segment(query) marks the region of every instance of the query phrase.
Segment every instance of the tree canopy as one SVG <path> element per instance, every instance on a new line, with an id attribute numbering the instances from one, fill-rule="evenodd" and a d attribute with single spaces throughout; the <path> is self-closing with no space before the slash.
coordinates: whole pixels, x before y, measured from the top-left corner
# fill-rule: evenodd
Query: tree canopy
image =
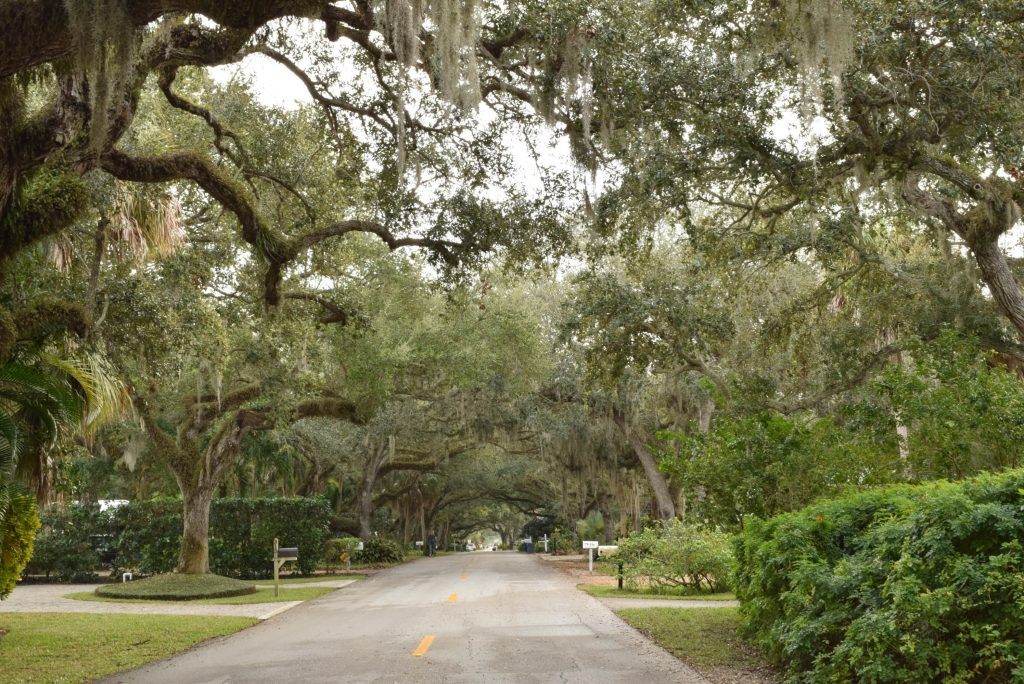
<path id="1" fill-rule="evenodd" d="M 296 494 L 330 500 L 335 534 L 390 534 L 407 543 L 436 530 L 442 544 L 490 529 L 509 545 L 521 534 L 601 534 L 607 541 L 656 519 L 677 517 L 733 530 L 750 514 L 765 516 L 800 508 L 816 498 L 886 483 L 959 477 L 1020 465 L 1024 304 L 1019 262 L 1024 155 L 1024 11 L 1013 1 L 754 0 L 678 1 L 295 0 L 0 0 L 0 473 L 0 512 L 11 481 L 32 484 L 40 503 L 181 494 L 185 512 L 180 572 L 207 572 L 210 502 L 223 495 Z M 271 65 L 306 93 L 292 107 L 268 102 L 259 87 Z"/>

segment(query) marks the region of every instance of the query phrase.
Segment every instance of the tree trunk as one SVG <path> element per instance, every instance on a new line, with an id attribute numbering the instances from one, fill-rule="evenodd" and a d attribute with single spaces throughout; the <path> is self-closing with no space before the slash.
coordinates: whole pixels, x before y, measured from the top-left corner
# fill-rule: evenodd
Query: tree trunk
<path id="1" fill-rule="evenodd" d="M 641 464 L 655 497 L 658 509 L 659 518 L 666 520 L 676 517 L 674 499 L 666 480 L 657 467 L 657 463 L 645 444 L 634 431 L 626 425 L 624 417 L 616 412 L 614 419 L 615 423 L 627 438 L 633 450 Z"/>
<path id="2" fill-rule="evenodd" d="M 178 565 L 176 571 L 185 574 L 202 574 L 209 573 L 209 521 L 213 492 L 212 488 L 199 486 L 194 488 L 182 487 L 183 503 L 183 536 Z"/>
<path id="3" fill-rule="evenodd" d="M 375 447 L 370 451 L 366 468 L 357 499 L 357 511 L 359 522 L 359 537 L 365 541 L 371 537 L 371 520 L 374 509 L 373 496 L 373 490 L 381 468 L 389 453 L 387 448 L 381 447 Z"/>
<path id="4" fill-rule="evenodd" d="M 976 242 L 971 247 L 984 279 L 1000 309 L 1017 330 L 1021 338 L 1024 339 L 1024 293 L 1011 271 L 1004 255 L 998 245 L 998 239 L 982 242 Z"/>

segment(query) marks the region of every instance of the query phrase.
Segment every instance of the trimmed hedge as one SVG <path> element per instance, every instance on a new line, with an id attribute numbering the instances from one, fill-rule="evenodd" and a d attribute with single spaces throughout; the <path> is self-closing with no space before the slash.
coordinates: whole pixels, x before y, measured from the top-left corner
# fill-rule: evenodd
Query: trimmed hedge
<path id="1" fill-rule="evenodd" d="M 44 510 L 40 516 L 41 526 L 35 541 L 34 550 L 25 570 L 28 574 L 45 575 L 47 579 L 55 579 L 61 582 L 85 582 L 97 580 L 96 570 L 100 565 L 100 549 L 111 533 L 109 516 L 100 512 L 97 505 L 60 507 L 51 507 Z"/>
<path id="2" fill-rule="evenodd" d="M 102 514 L 95 506 L 72 506 L 65 509 L 52 509 L 43 515 L 43 527 L 36 544 L 36 553 L 28 567 L 28 573 L 54 576 L 62 581 L 79 581 L 93 578 L 100 561 L 99 551 L 106 550 L 111 556 L 110 565 L 115 576 L 128 569 L 145 575 L 171 572 L 177 563 L 182 531 L 182 503 L 176 499 L 156 499 L 149 501 L 133 502 Z M 328 535 L 329 508 L 325 500 L 297 497 L 255 499 L 227 498 L 213 500 L 210 519 L 210 570 L 219 575 L 246 578 L 270 577 L 272 540 L 276 535 L 284 546 L 298 546 L 299 558 L 294 567 L 304 575 L 315 571 Z"/>
<path id="3" fill-rule="evenodd" d="M 787 668 L 790 682 L 1024 682 L 1024 469 L 997 475 L 984 475 L 970 480 L 889 487 L 824 502 L 765 521 L 749 519 L 736 541 L 736 590 L 746 633 L 771 658 Z"/>

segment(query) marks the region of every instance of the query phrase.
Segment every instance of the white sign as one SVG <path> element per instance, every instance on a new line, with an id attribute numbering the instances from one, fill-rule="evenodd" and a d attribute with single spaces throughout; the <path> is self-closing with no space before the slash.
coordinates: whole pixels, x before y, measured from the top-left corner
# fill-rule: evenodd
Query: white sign
<path id="1" fill-rule="evenodd" d="M 356 546 L 356 551 L 360 551 L 364 550 L 364 542 L 360 541 Z"/>
<path id="2" fill-rule="evenodd" d="M 598 541 L 594 540 L 595 541 L 590 541 L 584 540 L 582 544 L 582 549 L 597 549 L 599 545 Z"/>

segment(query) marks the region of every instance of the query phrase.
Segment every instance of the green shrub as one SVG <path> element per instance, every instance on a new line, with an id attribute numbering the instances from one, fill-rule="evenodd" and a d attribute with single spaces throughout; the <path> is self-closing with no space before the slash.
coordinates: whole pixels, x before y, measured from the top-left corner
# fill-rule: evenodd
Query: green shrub
<path id="1" fill-rule="evenodd" d="M 33 497 L 16 495 L 9 498 L 0 518 L 0 599 L 7 597 L 14 588 L 33 553 L 33 544 L 40 522 Z"/>
<path id="2" fill-rule="evenodd" d="M 624 578 L 633 589 L 641 585 L 656 591 L 677 590 L 692 592 L 706 591 L 715 592 L 728 590 L 733 558 L 729 536 L 723 533 L 690 525 L 678 520 L 671 520 L 646 529 L 621 540 L 614 560 L 623 562 Z"/>
<path id="3" fill-rule="evenodd" d="M 364 550 L 357 551 L 353 560 L 361 564 L 376 565 L 392 564 L 402 562 L 405 555 L 399 544 L 394 540 L 388 537 L 375 536 L 364 542 Z"/>
<path id="4" fill-rule="evenodd" d="M 331 569 L 340 567 L 345 562 L 341 559 L 343 554 L 347 554 L 350 560 L 356 552 L 356 548 L 360 540 L 355 537 L 330 538 L 324 543 L 321 561 L 325 567 Z"/>
<path id="5" fill-rule="evenodd" d="M 750 519 L 737 539 L 737 591 L 746 632 L 773 660 L 787 667 L 792 682 L 1024 682 L 1024 471 L 1017 470 L 955 483 L 944 482 L 889 487 L 824 502 L 765 521 Z"/>
<path id="6" fill-rule="evenodd" d="M 28 574 L 44 575 L 62 582 L 74 582 L 95 581 L 96 571 L 100 564 L 98 549 L 102 541 L 108 539 L 111 531 L 109 515 L 101 512 L 97 505 L 74 505 L 65 507 L 51 506 L 41 514 L 41 528 L 35 540 L 34 551 L 26 569 Z"/>
<path id="7" fill-rule="evenodd" d="M 215 500 L 211 513 L 211 571 L 221 575 L 247 578 L 272 576 L 272 565 L 270 561 L 274 537 L 279 538 L 281 546 L 298 547 L 298 561 L 284 568 L 294 568 L 304 575 L 313 574 L 322 556 L 322 547 L 328 537 L 330 512 L 327 502 L 321 498 L 279 497 L 252 499 L 236 498 Z"/>
<path id="8" fill-rule="evenodd" d="M 119 507 L 111 512 L 111 528 L 117 531 L 116 554 L 112 564 L 115 576 L 127 570 L 148 575 L 170 572 L 175 568 L 178 560 L 182 534 L 182 504 L 180 500 L 168 498 L 159 498 L 147 501 L 133 502 Z"/>

